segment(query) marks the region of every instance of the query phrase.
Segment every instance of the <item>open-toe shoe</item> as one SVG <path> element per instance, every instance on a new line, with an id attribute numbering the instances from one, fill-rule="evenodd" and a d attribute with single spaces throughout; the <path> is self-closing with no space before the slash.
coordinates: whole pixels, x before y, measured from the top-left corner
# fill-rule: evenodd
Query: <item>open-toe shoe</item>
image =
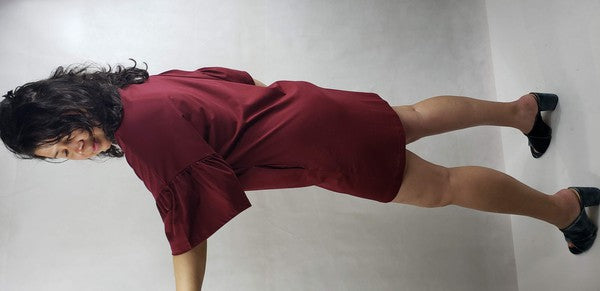
<path id="1" fill-rule="evenodd" d="M 580 213 L 576 219 L 568 226 L 566 228 L 560 229 L 563 232 L 565 239 L 569 243 L 569 248 L 570 252 L 577 255 L 587 251 L 594 243 L 597 233 L 598 228 L 589 218 L 586 213 L 585 207 L 599 205 L 600 201 L 600 189 L 591 187 L 570 187 L 569 189 L 573 189 L 579 198 L 580 208 Z"/>
<path id="2" fill-rule="evenodd" d="M 529 133 L 525 134 L 527 136 L 531 152 L 534 158 L 539 158 L 544 154 L 549 146 L 551 139 L 552 129 L 542 120 L 541 113 L 543 111 L 552 111 L 556 108 L 558 101 L 558 95 L 547 93 L 541 93 L 531 92 L 535 98 L 538 106 L 538 110 L 534 124 L 532 129 Z"/>

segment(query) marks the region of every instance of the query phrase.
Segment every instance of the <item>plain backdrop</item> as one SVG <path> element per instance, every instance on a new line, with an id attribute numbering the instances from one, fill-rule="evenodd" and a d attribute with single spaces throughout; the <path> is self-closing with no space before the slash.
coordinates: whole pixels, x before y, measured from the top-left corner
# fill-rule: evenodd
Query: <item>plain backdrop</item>
<path id="1" fill-rule="evenodd" d="M 513 129 L 479 127 L 423 139 L 407 147 L 428 160 L 445 166 L 480 165 L 504 171 L 549 194 L 570 184 L 600 185 L 597 145 L 598 82 L 600 38 L 599 1 L 531 1 L 421 0 L 353 1 L 222 0 L 217 1 L 25 1 L 0 1 L 0 88 L 6 91 L 26 82 L 48 77 L 56 66 L 92 61 L 101 64 L 132 64 L 128 58 L 147 63 L 151 75 L 170 69 L 194 69 L 206 66 L 223 66 L 247 71 L 267 85 L 276 80 L 305 80 L 324 87 L 377 93 L 392 105 L 410 104 L 434 95 L 464 95 L 488 100 L 511 101 L 530 91 L 551 91 L 561 95 L 559 108 L 549 118 L 554 130 L 554 142 L 543 159 L 532 159 L 524 135 Z M 576 285 L 579 290 L 597 290 L 600 285 L 595 273 L 600 257 L 598 247 L 579 257 L 570 254 L 560 232 L 552 226 L 529 218 L 480 212 L 452 206 L 434 209 L 374 202 L 314 187 L 247 192 L 253 205 L 209 238 L 207 268 L 203 290 L 560 290 Z M 123 159 L 100 161 L 70 161 L 62 164 L 17 160 L 5 149 L 0 150 L 0 290 L 175 290 L 171 254 L 154 200 Z"/>

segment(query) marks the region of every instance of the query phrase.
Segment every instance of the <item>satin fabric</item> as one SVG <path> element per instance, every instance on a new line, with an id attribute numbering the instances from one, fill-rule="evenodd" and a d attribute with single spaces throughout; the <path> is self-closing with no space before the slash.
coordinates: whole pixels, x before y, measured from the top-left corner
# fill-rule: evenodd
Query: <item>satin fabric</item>
<path id="1" fill-rule="evenodd" d="M 267 87 L 255 86 L 252 78 L 247 72 L 211 66 L 193 71 L 173 70 L 152 76 L 143 84 L 130 85 L 119 91 L 123 103 L 124 117 L 115 137 L 131 167 L 154 196 L 173 255 L 184 253 L 206 239 L 235 216 L 250 206 L 245 190 L 305 187 L 314 185 L 337 192 L 383 202 L 391 201 L 398 191 L 402 181 L 405 158 L 405 139 L 401 121 L 387 102 L 375 94 L 327 89 L 302 81 L 278 81 Z"/>

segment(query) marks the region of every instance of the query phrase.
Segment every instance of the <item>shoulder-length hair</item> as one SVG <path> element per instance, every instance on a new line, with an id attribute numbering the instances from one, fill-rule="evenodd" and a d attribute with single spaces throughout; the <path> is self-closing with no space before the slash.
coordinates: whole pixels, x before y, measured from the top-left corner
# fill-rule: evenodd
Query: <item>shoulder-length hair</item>
<path id="1" fill-rule="evenodd" d="M 137 68 L 135 60 L 131 59 L 135 64 L 131 67 L 125 67 L 121 65 L 104 67 L 93 64 L 83 64 L 57 68 L 48 79 L 28 83 L 8 92 L 0 103 L 0 136 L 7 148 L 21 159 L 47 159 L 34 153 L 39 146 L 56 143 L 78 129 L 88 131 L 91 135 L 93 127 L 100 127 L 113 144 L 108 150 L 99 154 L 99 156 L 122 157 L 123 153 L 116 145 L 114 135 L 122 120 L 123 110 L 118 88 L 123 88 L 131 84 L 139 84 L 144 82 L 148 79 L 147 64 L 145 69 Z"/>

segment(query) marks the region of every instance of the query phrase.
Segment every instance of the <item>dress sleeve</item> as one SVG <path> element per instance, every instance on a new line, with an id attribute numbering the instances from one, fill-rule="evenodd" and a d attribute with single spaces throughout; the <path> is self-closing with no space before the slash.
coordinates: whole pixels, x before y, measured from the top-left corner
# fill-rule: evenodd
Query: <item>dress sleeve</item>
<path id="1" fill-rule="evenodd" d="M 253 79 L 248 72 L 242 71 L 220 67 L 207 67 L 196 70 L 206 75 L 219 79 L 232 82 L 241 83 L 252 85 L 255 85 Z"/>
<path id="2" fill-rule="evenodd" d="M 171 248 L 173 255 L 178 255 L 186 252 L 205 240 L 231 219 L 250 206 L 249 202 L 238 180 L 230 166 L 217 154 L 213 154 L 192 164 L 173 177 L 162 189 L 155 198 L 157 206 L 164 224 L 165 232 Z"/>

